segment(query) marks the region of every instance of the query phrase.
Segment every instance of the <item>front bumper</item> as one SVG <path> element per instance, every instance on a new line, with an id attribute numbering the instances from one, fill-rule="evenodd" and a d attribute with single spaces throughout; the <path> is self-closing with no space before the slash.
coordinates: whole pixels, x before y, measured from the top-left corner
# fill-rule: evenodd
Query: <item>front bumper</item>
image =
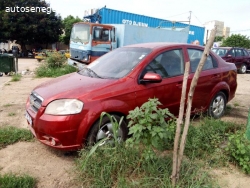
<path id="1" fill-rule="evenodd" d="M 56 116 L 45 114 L 44 115 L 45 108 L 41 107 L 38 112 L 35 112 L 30 106 L 29 108 L 29 104 L 26 104 L 26 117 L 29 128 L 33 135 L 41 142 L 46 145 L 57 149 L 64 150 L 77 150 L 81 148 L 83 143 L 78 140 L 77 141 L 78 131 L 82 119 L 79 114 L 74 115 L 62 116 Z"/>

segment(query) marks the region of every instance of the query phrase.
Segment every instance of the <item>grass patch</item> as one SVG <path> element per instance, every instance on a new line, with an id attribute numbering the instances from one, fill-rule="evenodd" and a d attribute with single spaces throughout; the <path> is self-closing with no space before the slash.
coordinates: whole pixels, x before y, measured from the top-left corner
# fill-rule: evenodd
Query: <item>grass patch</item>
<path id="1" fill-rule="evenodd" d="M 234 107 L 236 107 L 240 106 L 239 103 L 234 103 Z"/>
<path id="2" fill-rule="evenodd" d="M 36 179 L 27 175 L 18 175 L 10 174 L 6 174 L 4 175 L 0 175 L 0 188 L 34 188 L 36 184 Z"/>
<path id="3" fill-rule="evenodd" d="M 85 149 L 80 152 L 80 157 L 77 161 L 77 171 L 80 183 L 85 187 L 132 187 L 171 187 L 171 181 L 170 177 L 172 172 L 172 155 L 159 156 L 151 160 L 144 160 L 140 149 L 131 147 L 126 147 L 125 145 L 121 145 L 113 148 L 106 146 L 97 149 L 93 155 L 92 153 L 91 160 L 85 160 L 89 154 L 89 150 Z M 212 179 L 206 172 L 201 170 L 202 166 L 197 163 L 193 163 L 192 160 L 184 160 L 181 170 L 181 177 L 176 187 L 213 187 Z"/>
<path id="4" fill-rule="evenodd" d="M 15 116 L 17 114 L 12 112 L 7 115 L 9 116 Z"/>
<path id="5" fill-rule="evenodd" d="M 194 157 L 195 158 L 200 158 L 207 159 L 214 153 L 216 153 L 223 148 L 223 147 L 227 142 L 230 135 L 235 133 L 236 131 L 244 129 L 245 127 L 241 125 L 232 123 L 230 122 L 225 122 L 217 119 L 209 118 L 205 118 L 201 121 L 199 126 L 190 126 L 186 143 L 185 150 L 185 155 L 186 155 L 190 158 Z"/>
<path id="6" fill-rule="evenodd" d="M 29 130 L 23 129 L 18 128 L 9 126 L 4 126 L 6 127 L 0 127 L 0 149 L 7 146 L 8 145 L 15 143 L 19 141 L 31 141 L 33 138 L 33 136 Z"/>
<path id="7" fill-rule="evenodd" d="M 9 107 L 14 105 L 12 104 L 8 104 L 10 103 L 3 105 L 3 107 Z"/>
<path id="8" fill-rule="evenodd" d="M 22 74 L 14 74 L 11 79 L 12 82 L 20 81 L 22 76 L 20 75 Z"/>
<path id="9" fill-rule="evenodd" d="M 77 172 L 80 182 L 83 186 L 90 187 L 172 187 L 171 181 L 170 177 L 172 173 L 172 152 L 173 148 L 163 151 L 157 151 L 153 158 L 145 158 L 144 154 L 142 151 L 143 145 L 140 147 L 131 147 L 128 145 L 122 144 L 112 148 L 106 145 L 98 148 L 92 154 L 92 150 L 85 149 L 80 152 L 79 157 L 76 162 Z M 247 173 L 249 173 L 249 151 L 250 147 L 248 141 L 244 140 L 245 145 L 239 145 L 232 135 L 237 135 L 238 131 L 244 131 L 246 126 L 209 118 L 203 118 L 197 126 L 190 126 L 189 132 L 186 143 L 185 152 L 185 156 L 181 167 L 180 178 L 175 187 L 219 187 L 214 180 L 208 173 L 207 167 L 212 167 L 225 166 L 232 162 L 236 164 Z M 243 138 L 243 136 L 239 136 L 236 138 Z M 243 158 L 246 161 L 242 164 Z M 91 154 L 89 159 L 90 152 Z"/>
<path id="10" fill-rule="evenodd" d="M 77 70 L 76 68 L 67 64 L 65 64 L 61 67 L 48 67 L 47 64 L 42 64 L 42 65 L 38 67 L 35 71 L 36 78 L 37 77 L 57 77 L 74 72 L 78 71 Z"/>

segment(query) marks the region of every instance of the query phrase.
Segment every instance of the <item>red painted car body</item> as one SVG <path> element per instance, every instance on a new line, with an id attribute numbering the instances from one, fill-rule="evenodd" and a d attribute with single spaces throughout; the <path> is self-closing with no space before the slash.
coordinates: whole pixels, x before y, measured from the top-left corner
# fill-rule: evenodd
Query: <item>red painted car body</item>
<path id="1" fill-rule="evenodd" d="M 178 115 L 185 62 L 191 61 L 190 73 L 188 79 L 188 89 L 194 76 L 194 72 L 198 63 L 204 48 L 196 45 L 163 43 L 145 43 L 122 47 L 108 53 L 89 65 L 81 71 L 56 78 L 35 88 L 28 98 L 26 105 L 26 115 L 31 131 L 39 141 L 51 147 L 63 150 L 76 150 L 83 147 L 94 125 L 98 123 L 100 116 L 103 111 L 120 116 L 126 116 L 128 112 L 138 106 L 140 106 L 150 98 L 158 98 L 162 104 L 162 108 L 168 108 L 173 115 Z M 201 72 L 197 87 L 196 86 L 192 107 L 193 114 L 197 110 L 205 111 L 213 106 L 218 93 L 223 93 L 225 103 L 229 101 L 234 97 L 237 86 L 236 76 L 237 76 L 235 64 L 227 63 L 213 52 L 210 50 L 210 55 Z M 169 62 L 165 68 L 159 62 Z M 174 68 L 175 64 L 179 64 L 179 68 Z M 213 116 L 218 112 L 212 111 Z M 226 108 L 222 105 L 221 110 Z M 218 118 L 222 115 L 218 113 Z"/>

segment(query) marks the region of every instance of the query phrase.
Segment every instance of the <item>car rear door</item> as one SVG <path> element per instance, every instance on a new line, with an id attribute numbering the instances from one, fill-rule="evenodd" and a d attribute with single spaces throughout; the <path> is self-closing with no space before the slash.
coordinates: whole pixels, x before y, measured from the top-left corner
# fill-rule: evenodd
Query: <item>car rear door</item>
<path id="1" fill-rule="evenodd" d="M 234 62 L 237 68 L 240 68 L 241 66 L 244 62 L 244 58 L 243 54 L 244 56 L 242 49 L 236 48 L 235 51 L 235 61 Z"/>
<path id="2" fill-rule="evenodd" d="M 217 62 L 213 56 L 209 54 L 206 61 L 200 74 L 196 88 L 194 93 L 192 107 L 192 112 L 200 113 L 200 111 L 205 111 L 203 110 L 207 108 L 207 105 L 211 97 L 212 92 L 217 83 L 219 83 L 221 79 L 221 75 Z M 191 82 L 194 76 L 194 74 L 196 70 L 202 56 L 203 51 L 198 49 L 192 48 L 188 48 L 187 50 L 190 62 L 190 73 L 188 81 L 188 85 L 187 88 L 190 88 Z"/>

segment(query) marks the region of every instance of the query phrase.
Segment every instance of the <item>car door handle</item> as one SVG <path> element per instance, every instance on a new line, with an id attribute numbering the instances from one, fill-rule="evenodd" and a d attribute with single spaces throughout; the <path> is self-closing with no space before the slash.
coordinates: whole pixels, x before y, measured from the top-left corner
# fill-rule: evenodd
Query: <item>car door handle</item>
<path id="1" fill-rule="evenodd" d="M 179 81 L 176 85 L 176 87 L 181 88 L 182 88 L 182 80 L 180 83 Z"/>
<path id="2" fill-rule="evenodd" d="M 211 79 L 215 79 L 220 77 L 220 75 L 219 74 L 215 74 L 211 76 Z"/>

